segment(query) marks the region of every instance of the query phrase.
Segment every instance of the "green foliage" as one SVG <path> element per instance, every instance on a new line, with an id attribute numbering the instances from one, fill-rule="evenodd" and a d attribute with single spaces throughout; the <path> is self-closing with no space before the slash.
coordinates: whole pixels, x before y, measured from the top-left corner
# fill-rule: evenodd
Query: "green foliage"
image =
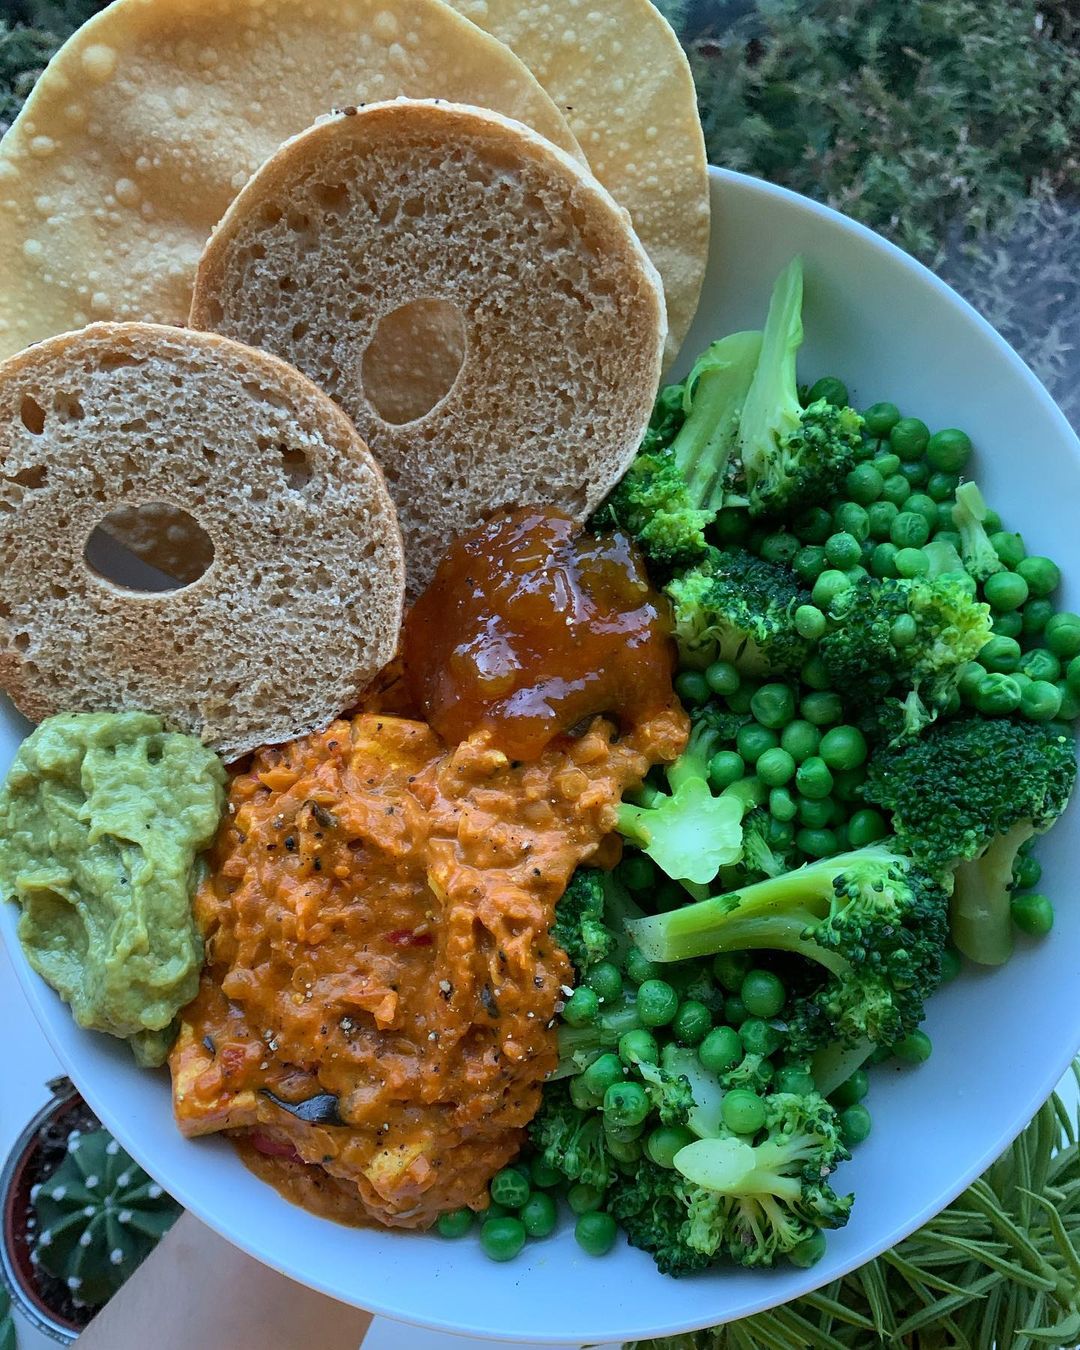
<path id="1" fill-rule="evenodd" d="M 104 0 L 17 0 L 5 8 L 4 18 L 0 20 L 0 136 L 4 133 L 17 114 L 39 75 L 57 48 L 87 19 L 103 7 Z"/>
<path id="2" fill-rule="evenodd" d="M 0 1281 L 0 1350 L 16 1350 L 16 1334 L 11 1309 L 11 1303 L 10 1296 L 4 1284 Z"/>
<path id="3" fill-rule="evenodd" d="M 94 1307 L 105 1302 L 123 1285 L 177 1218 L 181 1208 L 122 1149 L 104 1129 L 85 1134 L 74 1131 L 69 1135 L 67 1157 L 35 1194 L 36 1233 L 33 1254 L 42 1267 L 64 1282 L 77 1299 Z"/>
<path id="4" fill-rule="evenodd" d="M 1056 1095 L 1044 1105 L 1028 1127 L 979 1180 L 926 1225 L 889 1252 L 827 1286 L 783 1306 L 712 1330 L 634 1344 L 626 1350 L 808 1350 L 896 1350 L 917 1345 L 932 1350 L 1067 1350 L 1080 1338 L 1080 1113 L 1072 1117 Z"/>

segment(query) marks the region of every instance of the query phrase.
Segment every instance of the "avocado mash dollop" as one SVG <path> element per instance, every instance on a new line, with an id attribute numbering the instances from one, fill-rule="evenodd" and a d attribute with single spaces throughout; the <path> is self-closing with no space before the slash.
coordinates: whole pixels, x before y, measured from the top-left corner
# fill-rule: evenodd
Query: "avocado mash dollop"
<path id="1" fill-rule="evenodd" d="M 203 952 L 190 907 L 197 878 L 197 854 L 212 842 L 224 803 L 225 770 L 218 757 L 192 736 L 166 731 L 159 717 L 139 712 L 58 715 L 44 721 L 21 746 L 0 794 L 0 893 L 20 903 L 19 939 L 31 965 L 68 1002 L 79 1025 L 130 1040 L 140 1064 L 164 1063 L 174 1016 L 197 992 Z"/>

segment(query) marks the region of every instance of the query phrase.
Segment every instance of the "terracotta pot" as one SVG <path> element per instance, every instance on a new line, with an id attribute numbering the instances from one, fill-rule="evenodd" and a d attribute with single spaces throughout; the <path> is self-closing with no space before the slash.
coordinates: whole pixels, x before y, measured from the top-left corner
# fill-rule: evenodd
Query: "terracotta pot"
<path id="1" fill-rule="evenodd" d="M 73 1125 L 89 1111 L 82 1098 L 68 1079 L 60 1078 L 48 1083 L 53 1099 L 30 1121 L 16 1142 L 0 1173 L 0 1215 L 2 1219 L 2 1241 L 0 1245 L 0 1272 L 11 1293 L 13 1304 L 33 1326 L 50 1338 L 65 1345 L 72 1343 L 84 1328 L 91 1314 L 89 1308 L 81 1321 L 72 1317 L 69 1310 L 49 1306 L 45 1282 L 38 1279 L 31 1256 L 33 1212 L 31 1190 L 38 1176 L 43 1130 L 49 1127 L 63 1128 L 68 1117 Z"/>

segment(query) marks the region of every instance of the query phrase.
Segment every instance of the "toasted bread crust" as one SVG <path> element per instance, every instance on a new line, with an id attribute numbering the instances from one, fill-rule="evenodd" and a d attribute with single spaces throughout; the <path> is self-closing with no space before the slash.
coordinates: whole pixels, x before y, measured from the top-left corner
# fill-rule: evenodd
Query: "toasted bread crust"
<path id="1" fill-rule="evenodd" d="M 401 99 L 329 118 L 287 143 L 259 170 L 227 211 L 203 253 L 196 280 L 190 323 L 256 344 L 290 360 L 335 398 L 355 422 L 385 472 L 405 537 L 409 591 L 415 594 L 428 582 L 449 539 L 502 506 L 545 503 L 585 517 L 625 471 L 647 425 L 659 378 L 666 323 L 660 280 L 621 208 L 586 170 L 534 132 L 498 114 L 459 105 Z M 379 415 L 364 385 L 364 357 L 381 321 L 404 305 L 429 299 L 455 305 L 464 325 L 464 361 L 448 393 L 416 419 L 395 425 Z M 412 351 L 397 378 L 424 387 L 437 360 L 423 349 Z"/>
<path id="2" fill-rule="evenodd" d="M 350 703 L 395 649 L 402 607 L 404 564 L 395 512 L 377 465 L 345 415 L 304 377 L 276 358 L 218 336 L 147 324 L 102 324 L 47 340 L 0 365 L 0 682 L 20 710 L 34 721 L 63 710 L 147 709 L 198 735 L 229 760 L 263 743 L 287 740 L 326 724 Z M 95 573 L 83 554 L 92 531 L 113 509 L 160 501 L 189 512 L 209 535 L 215 554 L 209 570 L 186 587 L 163 593 L 131 592 Z"/>

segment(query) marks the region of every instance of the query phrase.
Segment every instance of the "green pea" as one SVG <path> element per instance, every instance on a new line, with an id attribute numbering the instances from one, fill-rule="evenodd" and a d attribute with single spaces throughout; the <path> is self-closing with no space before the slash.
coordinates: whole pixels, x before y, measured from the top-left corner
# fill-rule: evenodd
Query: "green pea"
<path id="1" fill-rule="evenodd" d="M 1059 715 L 1062 701 L 1062 694 L 1055 683 L 1044 680 L 1034 680 L 1020 689 L 1020 713 L 1029 720 L 1037 722 L 1051 721 Z"/>
<path id="2" fill-rule="evenodd" d="M 908 614 L 902 614 L 892 621 L 890 628 L 890 637 L 893 645 L 900 648 L 910 645 L 918 637 L 918 627 L 914 618 Z"/>
<path id="3" fill-rule="evenodd" d="M 1001 531 L 997 531 L 989 536 L 989 540 L 1001 562 L 1008 568 L 1015 569 L 1026 556 L 1026 551 L 1020 534 Z"/>
<path id="4" fill-rule="evenodd" d="M 926 553 L 921 548 L 905 547 L 899 549 L 894 558 L 894 566 L 898 575 L 905 578 L 912 578 L 928 574 L 930 567 L 930 561 Z"/>
<path id="5" fill-rule="evenodd" d="M 1062 663 L 1052 651 L 1044 647 L 1034 647 L 1023 653 L 1020 659 L 1019 668 L 1033 680 L 1046 680 L 1053 681 L 1059 679 L 1062 673 Z"/>
<path id="6" fill-rule="evenodd" d="M 885 479 L 899 472 L 901 463 L 899 456 L 888 450 L 875 455 L 871 461 Z"/>
<path id="7" fill-rule="evenodd" d="M 899 508 L 904 504 L 912 489 L 907 479 L 900 471 L 886 477 L 883 482 L 881 499 L 892 503 Z"/>
<path id="8" fill-rule="evenodd" d="M 973 703 L 976 692 L 988 673 L 985 667 L 976 661 L 969 661 L 959 668 L 957 683 L 958 690 L 963 701 L 969 704 Z"/>
<path id="9" fill-rule="evenodd" d="M 602 1108 L 606 1118 L 615 1128 L 634 1127 L 640 1125 L 646 1118 L 649 1113 L 651 1104 L 647 1093 L 641 1085 L 632 1081 L 623 1081 L 610 1085 L 604 1093 Z"/>
<path id="10" fill-rule="evenodd" d="M 833 532 L 847 533 L 860 542 L 869 537 L 869 515 L 865 508 L 855 501 L 846 501 L 836 506 L 832 514 Z M 829 540 L 825 540 L 826 548 Z"/>
<path id="11" fill-rule="evenodd" d="M 988 671 L 1008 674 L 1018 669 L 1022 653 L 1019 643 L 1014 638 L 999 636 L 990 639 L 980 651 L 978 660 Z"/>
<path id="12" fill-rule="evenodd" d="M 800 671 L 800 679 L 813 690 L 826 690 L 830 688 L 832 683 L 831 676 L 819 654 L 815 653 L 803 666 Z"/>
<path id="13" fill-rule="evenodd" d="M 851 500 L 865 507 L 877 501 L 883 488 L 884 479 L 879 470 L 870 463 L 862 463 L 853 468 L 845 477 L 845 491 Z"/>
<path id="14" fill-rule="evenodd" d="M 530 1162 L 530 1177 L 533 1186 L 540 1189 L 550 1189 L 560 1184 L 563 1178 L 562 1173 L 548 1162 L 544 1157 L 537 1155 Z"/>
<path id="15" fill-rule="evenodd" d="M 870 568 L 872 575 L 880 579 L 896 577 L 898 573 L 894 562 L 899 551 L 896 545 L 889 541 L 885 541 L 876 546 L 871 557 Z"/>
<path id="16" fill-rule="evenodd" d="M 708 1008 L 702 1003 L 693 999 L 681 1002 L 671 1025 L 672 1034 L 677 1043 L 684 1046 L 694 1046 L 702 1041 L 712 1026 L 712 1018 Z"/>
<path id="17" fill-rule="evenodd" d="M 920 1030 L 914 1030 L 891 1047 L 893 1055 L 902 1062 L 915 1065 L 925 1062 L 930 1056 L 932 1052 L 932 1044 L 929 1037 Z"/>
<path id="18" fill-rule="evenodd" d="M 725 999 L 723 1012 L 724 1020 L 732 1027 L 740 1027 L 748 1015 L 744 1004 L 738 995 L 730 995 Z"/>
<path id="19" fill-rule="evenodd" d="M 710 690 L 704 672 L 693 670 L 683 670 L 678 673 L 674 680 L 675 692 L 683 703 L 695 706 L 706 703 L 710 695 Z"/>
<path id="20" fill-rule="evenodd" d="M 832 514 L 821 506 L 813 506 L 802 511 L 796 518 L 793 524 L 794 533 L 806 544 L 821 545 L 833 531 Z"/>
<path id="21" fill-rule="evenodd" d="M 1042 871 L 1041 865 L 1031 853 L 1020 855 L 1014 866 L 1013 873 L 1014 882 L 1017 889 L 1026 890 L 1033 889 L 1041 879 Z"/>
<path id="22" fill-rule="evenodd" d="M 748 536 L 750 529 L 749 515 L 745 508 L 727 508 L 720 510 L 712 526 L 718 542 L 722 544 L 741 544 Z"/>
<path id="23" fill-rule="evenodd" d="M 946 946 L 942 952 L 941 963 L 941 983 L 947 983 L 958 977 L 962 970 L 963 963 L 962 958 L 958 950 L 951 946 Z"/>
<path id="24" fill-rule="evenodd" d="M 465 1206 L 439 1215 L 435 1225 L 439 1235 L 450 1240 L 462 1237 L 471 1229 L 473 1222 L 473 1211 Z"/>
<path id="25" fill-rule="evenodd" d="M 757 760 L 766 750 L 776 747 L 780 741 L 776 732 L 756 722 L 745 725 L 739 729 L 736 738 L 737 751 L 746 764 L 756 764 Z"/>
<path id="26" fill-rule="evenodd" d="M 838 1110 L 843 1110 L 862 1101 L 869 1091 L 869 1077 L 865 1069 L 858 1069 L 835 1090 L 829 1100 Z"/>
<path id="27" fill-rule="evenodd" d="M 866 432 L 871 436 L 878 439 L 886 438 L 900 420 L 900 412 L 896 405 L 890 402 L 878 402 L 867 408 L 863 414 Z"/>
<path id="28" fill-rule="evenodd" d="M 815 580 L 811 593 L 813 604 L 823 611 L 827 611 L 831 603 L 836 596 L 849 589 L 852 583 L 843 571 L 833 568 L 825 568 Z"/>
<path id="29" fill-rule="evenodd" d="M 762 753 L 756 763 L 756 774 L 771 788 L 778 788 L 789 782 L 796 772 L 795 760 L 789 752 L 778 746 L 773 746 Z"/>
<path id="30" fill-rule="evenodd" d="M 646 1154 L 656 1165 L 671 1170 L 674 1166 L 674 1155 L 695 1140 L 696 1136 L 686 1126 L 665 1126 L 661 1125 L 650 1133 L 646 1140 L 645 1147 Z"/>
<path id="31" fill-rule="evenodd" d="M 610 1132 L 605 1130 L 605 1143 L 608 1150 L 618 1163 L 633 1164 L 641 1158 L 644 1149 L 639 1139 L 626 1139 L 614 1138 Z"/>
<path id="32" fill-rule="evenodd" d="M 618 1057 L 622 1065 L 634 1065 L 642 1063 L 659 1064 L 660 1053 L 656 1037 L 646 1028 L 634 1028 L 622 1034 L 618 1042 Z M 611 1081 L 619 1081 L 613 1077 Z"/>
<path id="33" fill-rule="evenodd" d="M 831 691 L 815 691 L 804 696 L 800 703 L 800 711 L 802 719 L 816 727 L 822 727 L 841 720 L 843 716 L 843 704 L 839 695 Z"/>
<path id="34" fill-rule="evenodd" d="M 976 710 L 988 716 L 998 716 L 1007 715 L 1019 708 L 1021 697 L 1021 690 L 1017 680 L 1003 673 L 994 672 L 987 675 L 975 694 L 973 701 Z"/>
<path id="35" fill-rule="evenodd" d="M 725 1094 L 721 1103 L 721 1116 L 725 1125 L 736 1134 L 752 1135 L 764 1126 L 766 1115 L 764 1101 L 755 1093 L 745 1089 L 733 1089 Z"/>
<path id="36" fill-rule="evenodd" d="M 500 1262 L 511 1261 L 519 1255 L 526 1242 L 526 1230 L 522 1222 L 516 1217 L 487 1218 L 482 1224 L 480 1230 L 480 1243 L 483 1250 L 490 1259 Z"/>
<path id="37" fill-rule="evenodd" d="M 1069 689 L 1075 693 L 1080 694 L 1080 657 L 1075 657 L 1068 664 L 1066 669 L 1065 678 Z"/>
<path id="38" fill-rule="evenodd" d="M 709 764 L 709 779 L 713 786 L 720 791 L 743 778 L 746 772 L 746 764 L 741 755 L 733 750 L 721 750 L 714 754 Z"/>
<path id="39" fill-rule="evenodd" d="M 746 975 L 740 989 L 740 996 L 749 1013 L 756 1018 L 770 1018 L 778 1016 L 786 1001 L 786 990 L 781 980 L 771 972 L 759 969 L 752 969 Z"/>
<path id="40" fill-rule="evenodd" d="M 712 663 L 706 668 L 705 675 L 706 681 L 711 691 L 717 695 L 728 696 L 733 693 L 739 688 L 741 681 L 740 673 L 734 665 L 728 661 L 719 660 Z"/>
<path id="41" fill-rule="evenodd" d="M 919 548 L 928 541 L 930 534 L 930 527 L 923 515 L 903 510 L 895 517 L 890 530 L 890 539 L 901 551 L 905 548 Z"/>
<path id="42" fill-rule="evenodd" d="M 781 733 L 780 746 L 798 763 L 817 753 L 821 737 L 821 733 L 815 725 L 803 718 L 798 718 L 788 723 Z M 816 697 L 814 694 L 805 697 Z M 1077 675 L 1080 677 L 1080 668 Z"/>
<path id="43" fill-rule="evenodd" d="M 811 799 L 801 796 L 798 801 L 798 817 L 800 824 L 811 829 L 823 829 L 832 823 L 836 814 L 836 807 L 831 797 L 827 797 L 823 799 Z"/>
<path id="44" fill-rule="evenodd" d="M 861 562 L 861 553 L 860 542 L 851 534 L 844 531 L 830 535 L 825 544 L 825 555 L 828 563 L 832 568 L 846 569 Z"/>
<path id="45" fill-rule="evenodd" d="M 929 465 L 925 459 L 918 459 L 902 463 L 900 467 L 900 473 L 906 480 L 913 490 L 924 488 L 928 481 L 930 473 Z"/>
<path id="46" fill-rule="evenodd" d="M 807 1096 L 816 1090 L 812 1074 L 806 1069 L 797 1065 L 789 1065 L 778 1069 L 774 1079 L 774 1091 L 784 1093 L 791 1093 L 802 1096 Z"/>
<path id="47" fill-rule="evenodd" d="M 885 837 L 889 831 L 882 813 L 872 808 L 864 808 L 855 812 L 848 821 L 849 842 L 853 848 L 860 848 Z"/>
<path id="48" fill-rule="evenodd" d="M 971 440 L 964 431 L 954 428 L 948 428 L 937 431 L 929 439 L 926 446 L 926 456 L 929 462 L 934 468 L 951 473 L 958 473 L 965 467 L 972 450 Z"/>
<path id="49" fill-rule="evenodd" d="M 627 975 L 632 983 L 639 985 L 657 976 L 659 972 L 660 967 L 646 958 L 635 945 L 628 950 L 625 963 Z"/>
<path id="50" fill-rule="evenodd" d="M 529 1181 L 516 1168 L 508 1167 L 498 1172 L 492 1177 L 489 1188 L 491 1198 L 495 1203 L 512 1210 L 520 1208 L 528 1199 L 530 1191 Z M 620 1073 L 623 1066 L 619 1065 Z"/>
<path id="51" fill-rule="evenodd" d="M 874 540 L 888 540 L 892 523 L 899 512 L 898 506 L 893 502 L 885 500 L 874 501 L 868 511 L 868 518 L 870 529 L 870 538 Z"/>
<path id="52" fill-rule="evenodd" d="M 623 980 L 617 966 L 611 962 L 606 961 L 598 963 L 589 969 L 585 982 L 605 1002 L 611 1002 L 619 998 L 623 991 Z"/>
<path id="53" fill-rule="evenodd" d="M 938 503 L 936 520 L 931 525 L 932 535 L 936 538 L 945 533 L 959 553 L 959 536 L 954 534 L 954 519 L 952 514 L 955 503 L 955 497 L 950 497 Z"/>
<path id="54" fill-rule="evenodd" d="M 678 996 L 670 984 L 660 979 L 648 979 L 638 988 L 637 1003 L 638 1014 L 642 1023 L 647 1027 L 655 1027 L 667 1025 L 672 1021 L 678 1008 Z"/>
<path id="55" fill-rule="evenodd" d="M 1047 598 L 1031 599 L 1024 605 L 1022 613 L 1022 629 L 1025 634 L 1032 636 L 1042 633 L 1050 619 L 1055 613 L 1053 602 Z"/>
<path id="56" fill-rule="evenodd" d="M 557 1208 L 553 1197 L 542 1192 L 536 1192 L 531 1195 L 519 1212 L 519 1219 L 529 1237 L 539 1239 L 547 1237 L 554 1231 L 557 1221 Z"/>
<path id="57" fill-rule="evenodd" d="M 1075 721 L 1080 715 L 1080 698 L 1063 679 L 1056 684 L 1061 695 L 1061 702 L 1058 714 L 1058 721 L 1069 722 Z"/>
<path id="58" fill-rule="evenodd" d="M 938 504 L 928 494 L 921 492 L 911 493 L 904 505 L 904 512 L 922 515 L 931 530 L 935 528 L 938 522 L 939 509 Z"/>
<path id="59" fill-rule="evenodd" d="M 615 1243 L 617 1235 L 616 1221 L 607 1213 L 594 1211 L 580 1215 L 575 1226 L 575 1238 L 579 1246 L 590 1256 L 599 1257 L 605 1255 L 611 1251 Z"/>
<path id="60" fill-rule="evenodd" d="M 579 1182 L 571 1187 L 567 1194 L 567 1202 L 569 1207 L 574 1214 L 579 1215 L 594 1210 L 604 1201 L 604 1190 L 594 1185 Z"/>
<path id="61" fill-rule="evenodd" d="M 1054 614 L 1048 621 L 1045 628 L 1045 643 L 1054 654 L 1064 660 L 1070 660 L 1080 654 L 1080 615 L 1066 611 Z"/>
<path id="62" fill-rule="evenodd" d="M 1013 922 L 1020 931 L 1030 936 L 1041 937 L 1049 933 L 1053 927 L 1054 913 L 1051 901 L 1044 894 L 1031 892 L 1012 896 L 1010 907 Z"/>
<path id="63" fill-rule="evenodd" d="M 986 579 L 983 588 L 985 599 L 993 609 L 1000 612 L 1017 610 L 1028 600 L 1029 594 L 1028 584 L 1018 572 L 1002 571 L 993 574 Z"/>
<path id="64" fill-rule="evenodd" d="M 872 1122 L 869 1110 L 859 1102 L 843 1110 L 839 1116 L 840 1133 L 844 1143 L 850 1149 L 864 1141 L 871 1134 Z"/>
<path id="65" fill-rule="evenodd" d="M 714 1073 L 721 1073 L 739 1063 L 743 1057 L 743 1046 L 737 1031 L 731 1026 L 720 1026 L 712 1029 L 699 1045 L 697 1051 L 698 1057 L 704 1068 Z"/>
<path id="66" fill-rule="evenodd" d="M 797 1267 L 803 1269 L 810 1269 L 821 1260 L 825 1253 L 827 1246 L 826 1238 L 822 1232 L 816 1231 L 813 1235 L 796 1244 L 787 1254 L 788 1260 Z"/>
<path id="67" fill-rule="evenodd" d="M 866 766 L 863 764 L 850 769 L 833 770 L 834 786 L 832 795 L 836 802 L 845 804 L 862 803 L 862 787 L 866 780 Z M 843 814 L 838 808 L 838 817 Z"/>
<path id="68" fill-rule="evenodd" d="M 921 458 L 926 452 L 930 438 L 929 428 L 920 419 L 911 417 L 902 417 L 893 426 L 890 433 L 890 444 L 893 451 L 900 456 L 901 460 L 909 461 Z"/>
<path id="69" fill-rule="evenodd" d="M 796 817 L 798 805 L 790 790 L 786 787 L 778 787 L 770 790 L 768 806 L 772 822 L 778 825 L 788 826 Z M 774 832 L 770 824 L 769 841 L 774 847 L 788 847 L 793 837 L 793 831 L 784 830 L 784 840 L 777 836 L 774 843 Z"/>
<path id="70" fill-rule="evenodd" d="M 772 730 L 778 730 L 792 720 L 795 712 L 795 696 L 789 685 L 777 682 L 764 684 L 757 690 L 751 700 L 751 712 L 761 725 Z"/>
<path id="71" fill-rule="evenodd" d="M 1019 638 L 1022 632 L 1022 616 L 1016 611 L 1002 613 L 996 613 L 992 625 L 992 632 L 998 636 L 1014 638 Z"/>
<path id="72" fill-rule="evenodd" d="M 579 1027 L 587 1025 L 595 1021 L 599 1014 L 599 999 L 594 990 L 585 986 L 578 986 L 567 1000 L 562 1012 L 562 1020 L 572 1027 Z"/>
<path id="73" fill-rule="evenodd" d="M 784 1034 L 760 1016 L 749 1016 L 741 1025 L 739 1029 L 740 1039 L 746 1053 L 768 1057 L 774 1054 L 783 1044 Z"/>
<path id="74" fill-rule="evenodd" d="M 808 404 L 824 399 L 828 403 L 841 408 L 848 406 L 848 391 L 846 385 L 836 377 L 826 376 L 818 379 L 810 388 L 807 395 Z"/>
<path id="75" fill-rule="evenodd" d="M 835 855 L 840 850 L 840 841 L 838 833 L 831 829 L 818 829 L 806 828 L 798 831 L 796 835 L 796 846 L 811 859 L 819 859 Z"/>
<path id="76" fill-rule="evenodd" d="M 1027 582 L 1031 595 L 1037 598 L 1048 598 L 1057 588 L 1061 580 L 1060 570 L 1052 560 L 1044 556 L 1030 555 L 1017 563 L 1015 570 Z"/>
<path id="77" fill-rule="evenodd" d="M 814 800 L 823 799 L 831 793 L 833 785 L 832 775 L 826 762 L 819 756 L 812 756 L 799 765 L 796 775 L 796 784 L 799 791 L 805 796 Z"/>
<path id="78" fill-rule="evenodd" d="M 820 744 L 819 755 L 829 769 L 845 770 L 855 768 L 864 763 L 868 754 L 867 743 L 862 733 L 857 727 L 849 725 L 840 725 L 830 728 L 823 736 Z"/>
<path id="79" fill-rule="evenodd" d="M 935 501 L 941 504 L 951 504 L 951 499 L 955 497 L 955 493 L 960 481 L 959 474 L 939 470 L 931 473 L 926 486 L 927 494 Z M 949 520 L 951 526 L 952 518 L 950 513 Z"/>
<path id="80" fill-rule="evenodd" d="M 812 604 L 802 604 L 796 608 L 794 615 L 794 625 L 799 635 L 808 640 L 815 641 L 825 633 L 827 626 L 827 621 L 822 611 Z"/>
<path id="81" fill-rule="evenodd" d="M 793 569 L 804 586 L 812 587 L 817 578 L 826 566 L 825 552 L 823 546 L 813 545 L 807 545 L 800 549 L 792 564 Z"/>
<path id="82" fill-rule="evenodd" d="M 589 1092 L 601 1099 L 611 1085 L 625 1080 L 625 1066 L 619 1055 L 609 1052 L 600 1056 L 589 1065 L 581 1075 Z"/>
<path id="83" fill-rule="evenodd" d="M 603 1099 L 590 1091 L 582 1075 L 578 1075 L 570 1080 L 569 1091 L 572 1103 L 578 1109 L 582 1111 L 590 1111 L 596 1109 Z"/>
<path id="84" fill-rule="evenodd" d="M 629 889 L 636 892 L 644 892 L 650 890 L 655 885 L 657 875 L 655 866 L 647 855 L 639 852 L 629 852 L 624 855 L 619 868 L 620 878 Z"/>
<path id="85" fill-rule="evenodd" d="M 712 961 L 712 973 L 720 985 L 729 992 L 738 992 L 746 973 L 752 967 L 753 961 L 751 954 L 746 951 L 720 952 Z"/>
<path id="86" fill-rule="evenodd" d="M 800 540 L 793 535 L 785 531 L 774 531 L 765 537 L 762 541 L 758 551 L 760 556 L 768 561 L 789 566 L 800 547 Z"/>

